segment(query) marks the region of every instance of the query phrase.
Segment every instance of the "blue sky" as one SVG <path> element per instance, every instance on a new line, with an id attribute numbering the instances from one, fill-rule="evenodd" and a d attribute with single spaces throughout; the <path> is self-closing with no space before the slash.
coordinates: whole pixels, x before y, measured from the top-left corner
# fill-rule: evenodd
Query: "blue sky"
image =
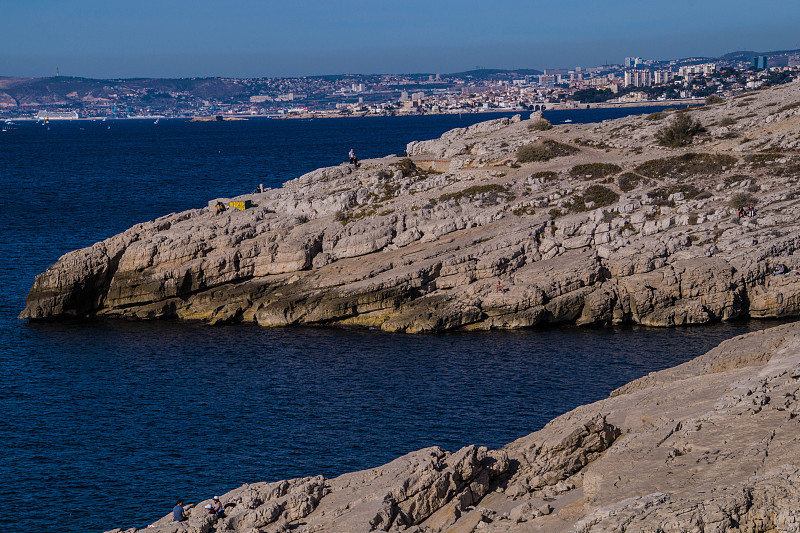
<path id="1" fill-rule="evenodd" d="M 134 2 L 123 0 L 7 0 L 0 3 L 0 76 L 48 76 L 58 67 L 62 75 L 95 77 L 284 76 L 351 73 L 423 72 L 446 73 L 481 67 L 518 68 L 558 68 L 621 62 L 625 56 L 664 59 L 694 56 L 715 56 L 740 49 L 766 51 L 800 46 L 800 4 L 797 0 L 725 1 L 695 0 L 650 1 L 632 0 L 420 1 L 300 0 L 278 2 L 246 0 L 141 0 Z"/>

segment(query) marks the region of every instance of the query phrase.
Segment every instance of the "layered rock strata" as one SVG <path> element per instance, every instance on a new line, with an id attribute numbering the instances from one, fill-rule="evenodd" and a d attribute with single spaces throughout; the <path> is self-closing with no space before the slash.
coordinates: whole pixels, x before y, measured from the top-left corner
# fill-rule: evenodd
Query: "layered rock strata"
<path id="1" fill-rule="evenodd" d="M 452 453 L 433 447 L 408 454 L 384 466 L 329 479 L 318 477 L 245 485 L 220 497 L 229 516 L 220 520 L 204 514 L 204 500 L 189 509 L 189 521 L 176 525 L 169 514 L 151 525 L 153 533 L 276 532 L 318 533 L 332 532 L 405 531 L 420 533 L 516 532 L 557 531 L 576 533 L 681 531 L 800 532 L 800 338 L 800 322 L 740 336 L 683 365 L 643 377 L 614 391 L 608 399 L 578 408 L 549 422 L 544 428 L 494 451 L 471 445 Z M 114 533 L 140 531 L 114 529 Z"/>
<path id="2" fill-rule="evenodd" d="M 658 326 L 705 323 L 743 316 L 780 317 L 800 315 L 800 275 L 772 273 L 800 268 L 797 187 L 800 175 L 800 84 L 795 83 L 687 112 L 707 129 L 685 148 L 662 148 L 656 141 L 658 134 L 676 120 L 676 112 L 540 130 L 540 120 L 500 119 L 445 133 L 440 139 L 408 144 L 409 159 L 390 157 L 317 170 L 286 183 L 282 188 L 236 198 L 253 202 L 254 208 L 215 215 L 213 199 L 208 207 L 164 216 L 81 250 L 66 254 L 35 280 L 20 318 L 35 319 L 70 316 L 201 319 L 210 323 L 247 321 L 269 326 L 302 324 L 357 325 L 405 332 L 526 327 L 541 324 L 640 324 Z M 735 202 L 755 203 L 754 216 L 739 217 Z"/>

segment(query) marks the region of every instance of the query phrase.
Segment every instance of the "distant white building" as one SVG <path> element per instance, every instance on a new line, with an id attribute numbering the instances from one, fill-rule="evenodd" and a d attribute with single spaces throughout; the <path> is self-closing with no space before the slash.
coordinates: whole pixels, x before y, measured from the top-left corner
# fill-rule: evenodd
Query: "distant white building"
<path id="1" fill-rule="evenodd" d="M 39 111 L 35 118 L 38 120 L 72 120 L 79 119 L 79 115 L 77 111 Z"/>
<path id="2" fill-rule="evenodd" d="M 704 64 L 692 65 L 688 65 L 679 67 L 678 71 L 678 75 L 685 78 L 694 75 L 704 75 L 713 73 L 716 69 L 716 63 L 706 63 Z"/>
<path id="3" fill-rule="evenodd" d="M 644 87 L 652 85 L 652 73 L 648 70 L 640 69 L 642 70 L 635 70 L 625 71 L 624 76 L 624 87 Z"/>
<path id="4" fill-rule="evenodd" d="M 674 74 L 668 70 L 662 70 L 653 72 L 653 83 L 657 85 L 668 83 L 670 81 L 674 78 Z"/>
<path id="5" fill-rule="evenodd" d="M 635 67 L 641 65 L 643 62 L 642 58 L 638 57 L 626 57 L 624 61 L 624 66 L 629 68 L 630 67 Z"/>

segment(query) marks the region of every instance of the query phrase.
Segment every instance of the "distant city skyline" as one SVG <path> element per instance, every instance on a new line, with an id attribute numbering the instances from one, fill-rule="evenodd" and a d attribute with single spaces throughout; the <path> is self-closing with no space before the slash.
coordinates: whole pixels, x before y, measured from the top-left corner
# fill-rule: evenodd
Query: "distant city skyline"
<path id="1" fill-rule="evenodd" d="M 40 77 L 56 74 L 97 78 L 226 76 L 231 77 L 281 77 L 352 73 L 449 73 L 480 68 L 561 68 L 622 62 L 627 55 L 659 60 L 696 56 L 713 57 L 739 50 L 765 51 L 796 48 L 800 39 L 796 25 L 800 17 L 800 2 L 761 0 L 755 13 L 753 3 L 742 0 L 719 1 L 681 0 L 666 2 L 567 0 L 560 2 L 498 0 L 491 2 L 419 1 L 393 2 L 346 0 L 334 3 L 317 0 L 278 3 L 243 0 L 216 2 L 183 0 L 122 2 L 40 0 L 4 3 L 0 27 L 0 76 Z"/>

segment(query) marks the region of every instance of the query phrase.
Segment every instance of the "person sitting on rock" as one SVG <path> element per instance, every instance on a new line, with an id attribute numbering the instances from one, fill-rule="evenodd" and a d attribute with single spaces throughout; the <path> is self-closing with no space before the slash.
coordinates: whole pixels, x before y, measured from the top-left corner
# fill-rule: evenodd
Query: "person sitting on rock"
<path id="1" fill-rule="evenodd" d="M 183 507 L 183 502 L 180 498 L 176 504 L 176 505 L 173 509 L 173 520 L 176 522 L 181 522 L 187 520 L 187 517 Z"/>
<path id="2" fill-rule="evenodd" d="M 744 217 L 745 215 L 744 207 L 740 207 L 738 211 L 738 218 L 740 219 Z"/>
<path id="3" fill-rule="evenodd" d="M 753 206 L 752 203 L 749 207 L 748 214 L 749 217 L 754 217 L 755 215 L 755 211 Z"/>
<path id="4" fill-rule="evenodd" d="M 218 215 L 224 212 L 225 210 L 225 208 L 224 204 L 220 201 L 219 200 L 216 204 L 216 214 Z"/>
<path id="5" fill-rule="evenodd" d="M 220 500 L 218 496 L 214 496 L 213 499 L 213 509 L 215 513 L 218 518 L 224 518 L 225 516 L 224 510 Z"/>
<path id="6" fill-rule="evenodd" d="M 205 510 L 207 515 L 214 516 L 215 516 L 215 513 L 212 504 L 206 504 L 204 507 Z"/>

